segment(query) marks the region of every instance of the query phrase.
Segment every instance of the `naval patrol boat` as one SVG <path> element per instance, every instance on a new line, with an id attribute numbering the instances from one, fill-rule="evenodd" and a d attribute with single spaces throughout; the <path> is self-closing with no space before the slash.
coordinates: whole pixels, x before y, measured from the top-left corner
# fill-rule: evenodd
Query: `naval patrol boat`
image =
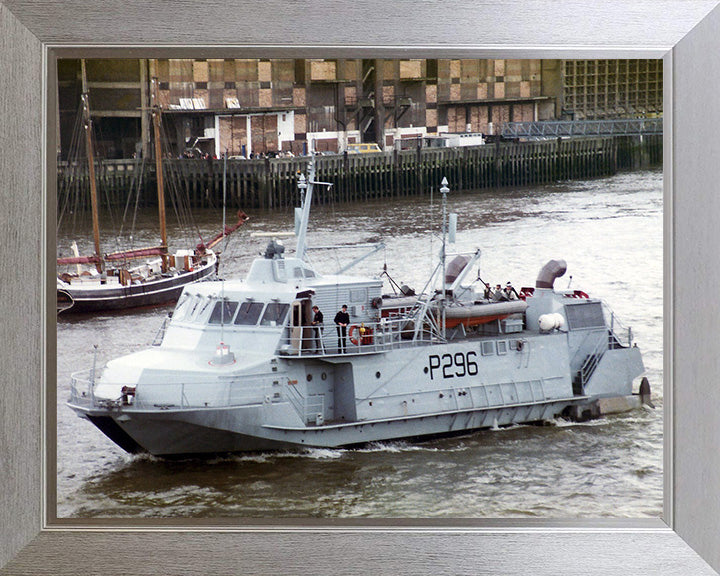
<path id="1" fill-rule="evenodd" d="M 309 264 L 306 241 L 313 190 L 317 184 L 311 159 L 307 181 L 302 174 L 297 178 L 303 204 L 296 211 L 297 248 L 293 257 L 285 256 L 283 245 L 274 238 L 243 279 L 197 283 L 185 287 L 157 345 L 72 375 L 69 406 L 128 452 L 170 457 L 239 452 L 349 446 L 398 439 L 420 439 L 518 423 L 543 422 L 558 417 L 584 419 L 639 406 L 642 398 L 649 399 L 649 385 L 644 377 L 638 393 L 633 394 L 634 382 L 645 370 L 631 330 L 623 328 L 602 301 L 578 290 L 558 290 L 553 283 L 567 271 L 564 260 L 551 260 L 541 269 L 534 287 L 522 288 L 515 298 L 503 302 L 487 297 L 471 274 L 481 253 L 448 254 L 446 238 L 452 234 L 452 219 L 446 215 L 447 182 L 443 179 L 443 242 L 436 269 L 420 294 L 406 289 L 400 294 L 383 296 L 383 278 L 349 276 L 346 269 L 326 276 Z M 347 326 L 313 325 L 313 306 L 327 312 L 339 309 L 347 304 Z"/>

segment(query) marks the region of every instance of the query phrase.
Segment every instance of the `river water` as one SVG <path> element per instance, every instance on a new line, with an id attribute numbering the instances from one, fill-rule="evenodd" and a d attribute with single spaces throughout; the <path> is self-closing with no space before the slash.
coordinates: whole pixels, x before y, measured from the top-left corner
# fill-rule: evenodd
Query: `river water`
<path id="1" fill-rule="evenodd" d="M 83 317 L 59 316 L 57 328 L 57 514 L 59 518 L 207 517 L 270 518 L 416 518 L 545 517 L 549 518 L 660 517 L 662 513 L 662 174 L 660 170 L 622 173 L 611 178 L 565 182 L 550 186 L 448 195 L 448 211 L 459 213 L 456 251 L 483 250 L 479 273 L 490 284 L 512 281 L 515 287 L 533 286 L 538 272 L 547 259 L 564 258 L 569 271 L 556 285 L 575 287 L 607 301 L 625 326 L 631 326 L 645 363 L 655 406 L 580 424 L 557 420 L 542 426 L 516 426 L 423 443 L 388 442 L 357 449 L 311 449 L 303 452 L 241 455 L 205 460 L 164 461 L 153 457 L 128 455 L 66 406 L 71 372 L 91 367 L 96 343 L 98 363 L 150 346 L 170 307 Z M 386 262 L 391 278 L 420 290 L 431 272 L 432 258 L 440 249 L 440 196 L 436 193 L 420 198 L 316 206 L 311 216 L 309 244 L 317 246 L 384 241 L 386 248 L 357 265 L 356 273 L 378 275 Z M 292 229 L 292 209 L 251 214 L 251 220 L 230 239 L 222 257 L 221 276 L 243 276 L 252 260 L 263 250 L 268 239 L 251 233 L 286 231 Z M 313 250 L 309 256 L 318 270 L 331 272 L 366 249 Z M 137 215 L 135 238 L 138 245 L 153 243 L 154 213 L 147 211 Z M 195 220 L 206 239 L 221 229 L 221 210 L 196 212 Z M 58 246 L 67 253 L 72 238 L 87 247 L 89 238 L 76 236 L 77 223 L 58 232 Z M 169 223 L 170 246 L 181 230 Z M 289 253 L 295 239 L 287 239 Z"/>

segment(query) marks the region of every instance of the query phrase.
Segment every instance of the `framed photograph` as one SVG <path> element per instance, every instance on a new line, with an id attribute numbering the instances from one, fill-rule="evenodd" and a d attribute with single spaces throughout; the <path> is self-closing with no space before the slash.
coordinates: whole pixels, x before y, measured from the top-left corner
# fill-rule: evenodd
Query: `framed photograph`
<path id="1" fill-rule="evenodd" d="M 580 1 L 571 12 L 507 2 L 505 13 L 517 14 L 511 39 L 495 5 L 457 6 L 452 22 L 437 19 L 439 7 L 398 6 L 385 15 L 382 6 L 313 5 L 313 11 L 298 11 L 295 6 L 263 5 L 242 21 L 243 42 L 237 43 L 238 28 L 222 22 L 227 6 L 205 6 L 206 24 L 198 27 L 191 6 L 172 13 L 174 31 L 146 19 L 148 7 L 126 6 L 101 13 L 76 5 L 58 10 L 52 22 L 31 2 L 0 3 L 0 32 L 8 49 L 0 62 L 3 78 L 3 118 L 8 127 L 1 140 L 7 153 L 0 166 L 6 183 L 3 240 L 12 254 L 33 254 L 18 261 L 6 260 L 1 271 L 9 289 L 3 301 L 7 393 L 3 405 L 0 481 L 4 487 L 0 563 L 9 572 L 75 574 L 81 558 L 92 558 L 103 573 L 320 573 L 330 571 L 384 573 L 523 573 L 531 557 L 537 574 L 557 573 L 557 566 L 570 565 L 587 573 L 710 574 L 720 566 L 716 543 L 720 465 L 717 454 L 718 418 L 709 408 L 720 394 L 710 385 L 715 375 L 712 307 L 707 297 L 719 274 L 713 264 L 715 166 L 710 145 L 720 113 L 704 104 L 720 83 L 718 65 L 712 57 L 719 15 L 714 2 L 668 2 L 659 18 L 651 6 L 611 4 L 601 9 Z M 255 512 L 218 510 L 214 513 L 184 513 L 191 508 L 99 511 L 86 501 L 72 501 L 72 471 L 57 477 L 64 461 L 57 444 L 66 423 L 57 417 L 56 360 L 60 351 L 53 282 L 56 218 L 57 141 L 59 126 L 57 62 L 100 58 L 138 59 L 289 59 L 320 64 L 308 74 L 331 74 L 321 63 L 326 59 L 408 62 L 405 73 L 414 74 L 410 64 L 431 58 L 450 62 L 465 59 L 575 60 L 580 59 L 663 59 L 663 174 L 650 177 L 665 184 L 659 220 L 664 222 L 662 268 L 664 304 L 646 305 L 661 326 L 656 332 L 664 341 L 661 361 L 664 420 L 664 499 L 661 514 L 617 514 L 619 519 L 603 512 L 615 494 L 592 494 L 584 503 L 589 513 L 526 519 L 496 513 L 439 514 L 416 503 L 384 518 L 382 507 L 360 514 L 324 513 L 322 507 L 297 510 L 286 500 L 264 515 L 263 490 L 257 491 Z M 254 140 L 248 132 L 256 127 L 249 116 L 245 119 L 248 135 L 232 154 L 246 156 L 254 151 L 300 153 L 290 144 Z M 334 144 L 317 131 L 313 147 L 332 153 Z M 538 15 L 554 20 L 553 34 L 536 29 Z M 208 85 L 203 64 L 192 78 L 201 91 Z M 652 239 L 630 238 L 652 252 Z M 203 153 L 199 132 L 190 153 Z M 126 469 L 107 481 L 122 485 Z M 129 24 L 123 33 L 112 24 L 120 18 Z M 480 121 L 468 109 L 465 126 Z M 367 23 L 362 34 L 347 22 Z M 640 22 L 654 14 L 652 30 Z M 299 471 L 296 481 L 313 473 L 308 469 Z M 212 46 L 202 39 L 212 27 Z M 413 30 L 398 40 L 397 29 Z M 148 567 L 146 558 L 154 557 L 158 567 Z M 223 119 L 216 120 L 214 128 L 222 133 Z M 142 464 L 129 474 L 143 476 Z M 59 502 L 57 482 L 65 482 Z M 484 22 L 482 32 L 471 22 Z M 87 458 L 103 458 L 90 450 Z M 107 482 L 98 490 L 112 490 Z"/>
<path id="2" fill-rule="evenodd" d="M 662 514 L 662 201 L 662 60 L 220 58 L 195 59 L 59 59 L 58 268 L 56 469 L 48 468 L 60 526 L 105 519 L 134 523 L 184 517 L 230 522 L 299 522 L 302 517 L 358 522 L 389 518 L 660 518 Z M 455 225 L 443 251 L 452 289 L 441 310 L 434 293 L 442 271 L 443 209 Z M 86 177 L 84 139 L 101 148 L 94 188 Z M 246 220 L 215 248 L 223 217 L 240 211 Z M 290 279 L 261 273 L 271 263 L 305 272 Z M 307 206 L 294 237 L 288 236 L 301 193 Z M 170 257 L 164 274 L 161 248 L 148 248 L 165 231 Z M 565 262 L 548 290 L 546 284 L 556 256 Z M 104 110 L 109 93 L 131 107 Z M 643 117 L 597 120 L 600 106 L 609 113 Z M 175 246 L 194 247 L 205 239 L 209 247 L 189 256 Z M 195 281 L 216 268 L 223 284 Z M 548 302 L 564 314 L 561 327 L 551 320 Z M 111 253 L 98 273 L 92 254 Z M 160 191 L 168 207 L 164 216 L 154 203 Z M 348 327 L 338 335 L 333 320 L 343 317 Z M 588 80 L 601 94 L 585 94 Z M 416 335 L 404 326 L 427 325 Z M 233 425 L 212 424 L 221 415 Z M 638 394 L 643 376 L 650 390 Z M 528 169 L 511 167 L 518 157 Z"/>

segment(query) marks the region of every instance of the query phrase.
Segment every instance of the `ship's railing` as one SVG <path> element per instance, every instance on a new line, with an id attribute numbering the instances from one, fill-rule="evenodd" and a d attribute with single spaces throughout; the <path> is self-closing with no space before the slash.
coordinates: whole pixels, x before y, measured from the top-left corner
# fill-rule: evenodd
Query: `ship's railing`
<path id="1" fill-rule="evenodd" d="M 589 381 L 602 358 L 604 354 L 608 349 L 610 343 L 609 339 L 601 338 L 598 342 L 595 347 L 587 356 L 580 370 L 580 383 L 584 386 Z"/>
<path id="2" fill-rule="evenodd" d="M 157 383 L 137 386 L 134 399 L 130 402 L 138 409 L 162 409 L 179 408 L 183 409 L 242 406 L 272 401 L 273 393 L 271 386 L 265 383 L 255 383 L 251 385 L 232 382 L 204 381 L 197 382 Z"/>
<path id="3" fill-rule="evenodd" d="M 299 328 L 288 328 L 280 341 L 278 351 L 280 355 L 302 357 L 315 356 L 356 355 L 383 352 L 403 347 L 441 343 L 442 339 L 432 331 L 419 325 L 417 330 L 415 317 L 400 317 L 398 318 L 385 318 L 372 322 L 355 323 L 348 326 L 346 336 L 342 336 L 335 325 L 325 325 L 318 335 L 316 327 L 306 326 Z M 344 346 L 339 342 L 344 340 Z"/>
<path id="4" fill-rule="evenodd" d="M 609 326 L 610 338 L 610 348 L 631 347 L 633 342 L 633 336 L 631 327 L 624 326 L 612 309 L 604 302 L 602 302 L 603 309 Z"/>
<path id="5" fill-rule="evenodd" d="M 305 424 L 322 424 L 325 412 L 325 400 L 324 395 L 318 395 L 304 396 L 293 384 L 284 385 L 285 397 L 291 404 Z"/>
<path id="6" fill-rule="evenodd" d="M 632 332 L 630 328 L 622 328 L 621 330 L 615 331 L 611 325 L 610 329 L 601 333 L 593 331 L 588 333 L 583 343 L 579 348 L 576 357 L 581 354 L 584 355 L 584 360 L 578 372 L 579 383 L 583 386 L 589 381 L 606 351 L 621 348 L 626 348 L 631 346 L 632 342 Z M 585 344 L 588 338 L 596 334 L 597 341 L 594 347 L 588 352 Z"/>
<path id="7" fill-rule="evenodd" d="M 85 406 L 95 406 L 94 390 L 95 382 L 94 369 L 90 369 L 78 372 L 71 375 L 70 384 L 71 393 L 70 394 L 70 402 L 76 405 Z"/>
<path id="8" fill-rule="evenodd" d="M 117 399 L 97 398 L 94 393 L 95 387 L 101 381 L 94 378 L 92 369 L 74 373 L 71 377 L 71 387 L 70 404 L 87 408 L 98 408 L 117 409 L 131 406 L 137 409 L 155 410 L 245 406 L 255 404 L 268 404 L 284 401 L 289 402 L 303 422 L 314 424 L 322 423 L 325 412 L 325 395 L 315 395 L 305 396 L 297 388 L 297 382 L 284 382 L 278 378 L 252 379 L 252 383 L 209 381 L 156 383 L 134 386 L 129 383 L 123 387 L 121 383 L 115 384 L 121 392 Z"/>
<path id="9" fill-rule="evenodd" d="M 138 408 L 151 409 L 176 407 L 183 408 L 226 407 L 260 403 L 279 399 L 281 387 L 278 381 L 266 378 L 260 381 L 254 379 L 251 384 L 235 382 L 224 382 L 216 380 L 208 381 L 154 383 L 142 385 L 115 383 L 119 393 L 118 398 L 98 398 L 95 393 L 96 386 L 101 383 L 100 377 L 96 379 L 92 369 L 72 374 L 70 385 L 71 389 L 70 402 L 76 405 L 90 407 L 107 407 L 134 406 Z"/>

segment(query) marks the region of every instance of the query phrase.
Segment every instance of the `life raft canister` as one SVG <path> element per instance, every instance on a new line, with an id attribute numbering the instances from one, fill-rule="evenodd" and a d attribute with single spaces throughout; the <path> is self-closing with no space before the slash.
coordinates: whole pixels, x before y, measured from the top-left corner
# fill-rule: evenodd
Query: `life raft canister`
<path id="1" fill-rule="evenodd" d="M 373 330 L 361 324 L 360 326 L 356 325 L 351 325 L 349 329 L 348 336 L 351 343 L 355 345 L 368 345 L 373 343 Z M 358 333 L 357 337 L 354 336 L 356 329 Z"/>

